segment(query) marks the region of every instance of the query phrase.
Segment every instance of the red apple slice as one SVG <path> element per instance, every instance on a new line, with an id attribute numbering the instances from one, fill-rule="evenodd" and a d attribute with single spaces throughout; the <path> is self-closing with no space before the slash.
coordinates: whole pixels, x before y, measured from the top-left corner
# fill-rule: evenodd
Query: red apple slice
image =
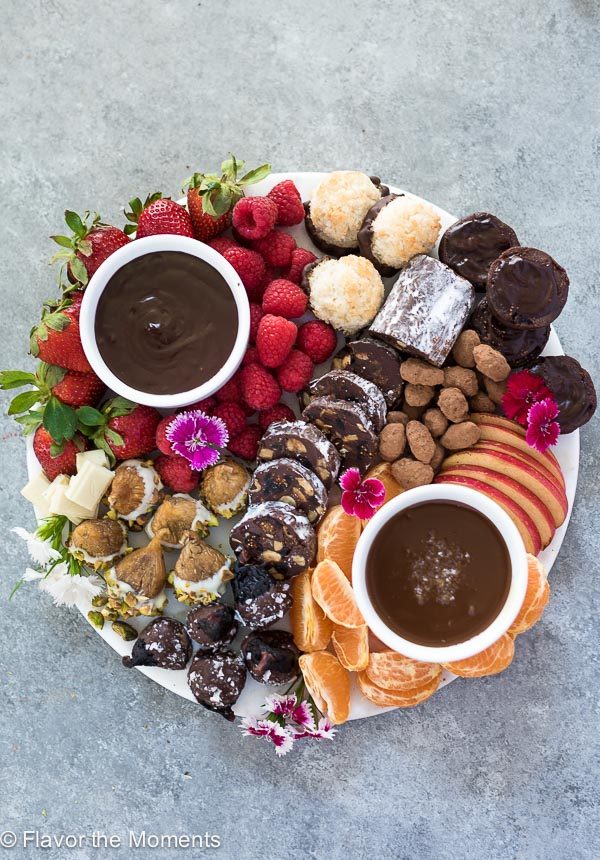
<path id="1" fill-rule="evenodd" d="M 479 443 L 469 449 L 451 454 L 442 462 L 442 472 L 459 467 L 476 467 L 488 469 L 506 476 L 534 494 L 548 511 L 552 519 L 552 531 L 564 522 L 568 506 L 566 498 L 562 490 L 554 482 L 546 477 L 549 473 L 531 458 L 525 459 L 526 455 L 515 456 L 510 448 L 500 443 Z"/>
<path id="2" fill-rule="evenodd" d="M 440 474 L 434 479 L 434 483 L 445 484 L 458 484 L 470 487 L 482 493 L 498 503 L 510 517 L 519 531 L 528 552 L 536 556 L 541 550 L 541 537 L 532 519 L 518 503 L 501 491 L 474 478 L 444 474 Z"/>
<path id="3" fill-rule="evenodd" d="M 547 479 L 556 489 L 559 494 L 566 500 L 565 491 L 562 482 L 559 482 L 554 471 L 552 471 L 548 466 L 533 458 L 527 453 L 504 442 L 498 442 L 491 440 L 483 440 L 477 444 L 487 448 L 502 452 L 511 456 L 526 464 L 528 468 L 535 469 Z"/>
<path id="4" fill-rule="evenodd" d="M 551 541 L 555 532 L 554 520 L 550 511 L 537 495 L 522 484 L 507 475 L 484 466 L 474 465 L 455 466 L 443 471 L 443 475 L 471 478 L 478 480 L 487 485 L 503 492 L 517 503 L 530 517 L 534 523 L 539 533 L 543 550 Z"/>

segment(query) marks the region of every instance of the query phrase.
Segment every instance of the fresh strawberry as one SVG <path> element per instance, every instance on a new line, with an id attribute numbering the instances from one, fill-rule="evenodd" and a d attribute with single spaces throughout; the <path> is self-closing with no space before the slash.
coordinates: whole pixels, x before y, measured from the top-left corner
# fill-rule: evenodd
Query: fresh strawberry
<path id="1" fill-rule="evenodd" d="M 188 460 L 178 455 L 160 455 L 154 462 L 154 466 L 164 484 L 169 487 L 175 492 L 180 493 L 191 493 L 197 488 L 199 481 L 199 473 L 193 470 Z"/>
<path id="2" fill-rule="evenodd" d="M 303 274 L 305 267 L 311 263 L 316 261 L 317 257 L 311 252 L 304 248 L 297 247 L 292 251 L 290 264 L 288 269 L 283 273 L 283 277 L 299 285 L 301 283 Z"/>
<path id="3" fill-rule="evenodd" d="M 239 374 L 242 396 L 246 404 L 254 410 L 264 410 L 269 408 L 279 401 L 281 393 L 279 384 L 270 372 L 259 364 L 251 364 L 242 368 Z"/>
<path id="4" fill-rule="evenodd" d="M 276 204 L 277 210 L 277 224 L 283 226 L 290 226 L 301 223 L 304 219 L 305 215 L 304 208 L 300 194 L 294 183 L 290 180 L 284 180 L 273 187 L 267 196 L 271 200 Z"/>
<path id="5" fill-rule="evenodd" d="M 298 318 L 305 313 L 308 302 L 308 297 L 298 285 L 286 279 L 281 278 L 272 281 L 268 286 L 263 296 L 262 305 L 264 313 L 277 315 L 289 319 Z"/>
<path id="6" fill-rule="evenodd" d="M 335 331 L 331 326 L 324 322 L 319 320 L 312 320 L 305 323 L 299 328 L 297 345 L 300 350 L 306 353 L 315 364 L 319 364 L 329 359 L 335 350 L 337 343 L 337 336 Z"/>
<path id="7" fill-rule="evenodd" d="M 104 450 L 112 461 L 139 457 L 151 453 L 156 447 L 156 431 L 161 418 L 160 413 L 152 407 L 136 404 L 122 397 L 116 397 L 104 405 L 101 412 L 88 416 L 89 426 L 85 432 L 92 437 L 96 445 Z"/>
<path id="8" fill-rule="evenodd" d="M 80 300 L 72 301 L 70 297 L 57 304 L 49 304 L 45 306 L 41 321 L 37 326 L 32 329 L 30 337 L 30 353 L 45 363 L 84 373 L 91 373 L 92 369 L 83 350 L 79 327 Z"/>
<path id="9" fill-rule="evenodd" d="M 240 404 L 232 401 L 228 401 L 217 404 L 213 414 L 224 422 L 230 438 L 241 432 L 246 427 L 246 416 L 244 411 Z"/>
<path id="10" fill-rule="evenodd" d="M 296 417 L 292 409 L 287 405 L 283 403 L 279 403 L 268 409 L 260 412 L 258 418 L 259 424 L 262 429 L 265 430 L 273 423 L 277 421 L 293 421 Z"/>
<path id="11" fill-rule="evenodd" d="M 257 458 L 259 442 L 262 436 L 262 430 L 257 424 L 249 424 L 243 431 L 232 438 L 228 444 L 228 450 L 236 456 L 248 461 L 252 461 Z"/>
<path id="12" fill-rule="evenodd" d="M 76 454 L 88 448 L 86 439 L 79 434 L 62 445 L 57 445 L 50 434 L 45 428 L 40 426 L 35 433 L 33 441 L 34 452 L 47 478 L 52 481 L 61 474 L 72 475 L 76 473 Z"/>
<path id="13" fill-rule="evenodd" d="M 283 364 L 277 371 L 277 379 L 283 390 L 290 392 L 298 392 L 306 386 L 310 380 L 313 372 L 313 364 L 311 360 L 305 353 L 301 352 L 297 349 L 293 349 Z"/>
<path id="14" fill-rule="evenodd" d="M 50 237 L 63 249 L 54 255 L 51 262 L 62 261 L 63 266 L 67 266 L 67 273 L 71 282 L 85 285 L 99 267 L 110 255 L 130 241 L 127 235 L 121 229 L 101 223 L 99 214 L 86 212 L 83 219 L 73 211 L 65 210 L 65 220 L 72 233 L 70 237 L 57 235 Z"/>
<path id="15" fill-rule="evenodd" d="M 62 402 L 76 409 L 87 405 L 94 406 L 99 400 L 106 389 L 102 380 L 93 373 L 83 373 L 61 369 L 63 377 L 51 389 L 52 393 Z"/>
<path id="16" fill-rule="evenodd" d="M 163 454 L 170 456 L 174 455 L 171 446 L 171 442 L 167 439 L 166 432 L 169 425 L 174 419 L 175 415 L 171 414 L 162 418 L 157 426 L 156 433 L 156 448 Z"/>
<path id="17" fill-rule="evenodd" d="M 250 330 L 249 339 L 251 344 L 255 343 L 259 324 L 264 314 L 261 305 L 250 301 Z"/>
<path id="18" fill-rule="evenodd" d="M 281 366 L 289 354 L 296 340 L 297 334 L 297 328 L 295 324 L 281 316 L 276 316 L 272 314 L 267 314 L 261 320 L 258 327 L 256 342 L 260 362 L 264 367 L 273 368 Z"/>
<path id="19" fill-rule="evenodd" d="M 169 198 L 163 198 L 159 191 L 146 198 L 143 204 L 140 198 L 130 200 L 130 211 L 125 212 L 126 217 L 130 223 L 126 225 L 124 232 L 129 235 L 136 231 L 136 238 L 159 234 L 174 234 L 190 237 L 194 236 L 191 217 L 185 208 Z"/>
<path id="20" fill-rule="evenodd" d="M 234 205 L 232 217 L 232 226 L 244 239 L 249 240 L 261 239 L 268 235 L 275 226 L 277 220 L 278 212 L 276 203 L 267 197 L 243 197 Z"/>
<path id="21" fill-rule="evenodd" d="M 223 254 L 224 258 L 229 262 L 238 274 L 247 293 L 250 301 L 260 301 L 264 290 L 265 264 L 263 258 L 256 251 L 238 246 L 226 250 Z"/>
<path id="22" fill-rule="evenodd" d="M 244 196 L 244 187 L 264 179 L 270 173 L 270 164 L 265 164 L 239 177 L 244 165 L 244 161 L 238 161 L 231 155 L 221 164 L 221 175 L 212 174 L 194 173 L 183 186 L 187 189 L 187 202 L 196 238 L 205 242 L 217 236 L 225 230 L 231 222 L 231 211 L 236 202 Z"/>

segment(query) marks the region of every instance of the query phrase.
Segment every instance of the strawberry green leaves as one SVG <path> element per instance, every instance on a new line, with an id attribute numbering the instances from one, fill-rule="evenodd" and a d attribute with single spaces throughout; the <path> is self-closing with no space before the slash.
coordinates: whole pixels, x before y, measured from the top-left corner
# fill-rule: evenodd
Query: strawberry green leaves
<path id="1" fill-rule="evenodd" d="M 144 202 L 138 197 L 134 198 L 129 201 L 130 210 L 125 210 L 125 217 L 131 223 L 125 224 L 124 231 L 126 235 L 132 235 L 136 230 L 140 216 L 145 209 L 152 203 L 159 199 L 163 199 L 163 194 L 160 192 L 154 192 L 146 197 Z"/>
<path id="2" fill-rule="evenodd" d="M 86 285 L 88 281 L 88 275 L 85 265 L 77 255 L 78 253 L 88 258 L 92 253 L 92 245 L 88 238 L 90 231 L 101 223 L 98 213 L 85 212 L 83 219 L 72 210 L 65 210 L 65 221 L 71 232 L 72 236 L 56 235 L 49 237 L 62 248 L 51 258 L 50 263 L 60 262 L 59 279 L 62 283 L 64 278 L 65 270 L 81 285 Z"/>
<path id="3" fill-rule="evenodd" d="M 49 433 L 54 441 L 60 444 L 73 438 L 78 427 L 78 421 L 77 414 L 73 408 L 64 404 L 54 396 L 51 396 L 45 406 L 43 418 L 43 425 Z"/>
<path id="4" fill-rule="evenodd" d="M 202 199 L 203 212 L 217 219 L 227 213 L 244 194 L 244 187 L 258 182 L 267 177 L 271 171 L 271 165 L 266 163 L 239 176 L 245 165 L 244 161 L 237 160 L 231 153 L 229 157 L 221 163 L 221 175 L 213 174 L 194 173 L 184 184 L 184 190 L 191 188 L 197 189 Z"/>

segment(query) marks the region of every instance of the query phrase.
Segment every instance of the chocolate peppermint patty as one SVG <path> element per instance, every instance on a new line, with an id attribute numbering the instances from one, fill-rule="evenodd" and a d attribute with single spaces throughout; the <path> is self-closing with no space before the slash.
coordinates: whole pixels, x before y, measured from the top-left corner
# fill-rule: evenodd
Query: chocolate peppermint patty
<path id="1" fill-rule="evenodd" d="M 558 421 L 561 427 L 561 433 L 566 434 L 572 432 L 588 422 L 596 410 L 597 398 L 593 382 L 589 374 L 576 359 L 568 356 L 549 356 L 540 359 L 538 363 L 532 368 L 532 372 L 541 377 L 547 386 L 556 402 L 559 409 Z"/>
<path id="2" fill-rule="evenodd" d="M 484 291 L 486 287 L 489 267 L 504 251 L 519 244 L 517 236 L 513 229 L 495 216 L 486 212 L 476 212 L 457 221 L 446 230 L 440 241 L 438 256 L 441 261 L 472 283 L 477 291 Z"/>
<path id="3" fill-rule="evenodd" d="M 486 298 L 484 296 L 469 320 L 468 327 L 473 328 L 479 334 L 481 341 L 502 353 L 512 368 L 528 367 L 541 355 L 550 335 L 551 327 L 547 326 L 531 330 L 514 328 L 505 326 L 492 315 Z"/>

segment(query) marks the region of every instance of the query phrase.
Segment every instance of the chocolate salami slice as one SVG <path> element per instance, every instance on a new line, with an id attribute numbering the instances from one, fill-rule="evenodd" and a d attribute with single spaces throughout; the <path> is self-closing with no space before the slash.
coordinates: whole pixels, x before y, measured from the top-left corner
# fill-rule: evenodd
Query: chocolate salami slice
<path id="1" fill-rule="evenodd" d="M 438 260 L 426 255 L 420 255 L 413 258 L 406 268 L 401 271 L 387 299 L 369 329 L 370 334 L 402 351 L 424 358 L 436 366 L 442 366 L 470 313 L 474 296 L 473 285 Z"/>
<path id="2" fill-rule="evenodd" d="M 551 330 L 550 326 L 542 327 L 534 330 L 518 329 L 506 326 L 496 319 L 491 312 L 485 296 L 470 317 L 469 325 L 479 334 L 481 341 L 502 353 L 512 368 L 518 368 L 530 366 L 541 354 L 549 338 Z"/>
<path id="3" fill-rule="evenodd" d="M 402 393 L 403 384 L 400 374 L 400 357 L 394 349 L 372 338 L 363 337 L 357 340 L 351 341 L 336 355 L 333 361 L 333 367 L 342 370 L 348 370 L 376 385 L 383 394 L 388 407 L 392 408 L 399 399 Z"/>
<path id="4" fill-rule="evenodd" d="M 307 518 L 283 502 L 268 501 L 249 509 L 243 518 L 232 530 L 230 536 L 230 543 L 233 550 L 241 564 L 260 564 L 268 566 L 275 575 L 288 579 L 306 570 L 312 562 L 315 554 L 316 546 L 315 533 Z"/>
<path id="5" fill-rule="evenodd" d="M 315 426 L 299 420 L 274 422 L 267 430 L 260 443 L 258 457 L 260 461 L 266 462 L 283 458 L 290 458 L 296 460 L 315 473 L 329 491 L 336 478 L 340 467 L 340 458 L 334 446 Z"/>
<path id="6" fill-rule="evenodd" d="M 355 403 L 320 397 L 312 401 L 303 412 L 304 418 L 315 423 L 332 441 L 342 458 L 344 469 L 356 467 L 364 474 L 378 459 L 378 437 L 373 431 L 373 425 L 361 407 Z"/>
<path id="7" fill-rule="evenodd" d="M 357 403 L 365 412 L 372 423 L 375 432 L 379 432 L 385 424 L 387 412 L 387 407 L 385 399 L 379 388 L 373 383 L 350 371 L 332 370 L 310 383 L 306 401 L 306 406 L 314 397 L 326 397 L 337 400 L 346 400 Z"/>
<path id="8" fill-rule="evenodd" d="M 250 505 L 256 505 L 268 501 L 281 501 L 295 508 L 305 515 L 311 523 L 316 523 L 326 511 L 328 494 L 321 480 L 309 469 L 297 461 L 287 458 L 283 458 L 274 461 L 262 463 L 255 471 L 249 493 Z"/>

